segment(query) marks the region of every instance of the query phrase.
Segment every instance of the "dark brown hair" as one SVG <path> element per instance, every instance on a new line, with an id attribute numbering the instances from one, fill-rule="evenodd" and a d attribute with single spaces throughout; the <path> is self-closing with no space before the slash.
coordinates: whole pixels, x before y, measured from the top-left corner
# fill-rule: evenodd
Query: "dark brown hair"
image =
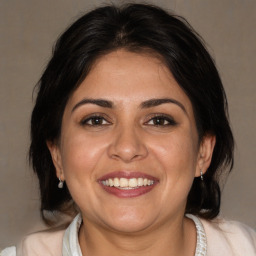
<path id="1" fill-rule="evenodd" d="M 80 18 L 65 31 L 58 40 L 53 51 L 53 55 L 46 68 L 37 86 L 38 93 L 31 120 L 31 135 L 30 158 L 34 170 L 39 178 L 41 197 L 41 210 L 43 218 L 47 220 L 45 211 L 55 212 L 56 211 L 65 212 L 72 207 L 72 199 L 66 185 L 63 190 L 58 189 L 58 181 L 55 174 L 55 169 L 45 141 L 57 141 L 61 131 L 62 117 L 67 101 L 72 93 L 80 84 L 86 76 L 95 60 L 103 55 L 119 48 L 123 48 L 129 51 L 136 52 L 150 51 L 160 56 L 192 103 L 200 140 L 208 133 L 216 135 L 216 143 L 211 164 L 204 176 L 203 183 L 199 178 L 195 178 L 187 201 L 186 213 L 191 213 L 209 219 L 216 217 L 219 213 L 221 196 L 219 184 L 220 178 L 227 167 L 231 170 L 233 163 L 233 152 L 234 142 L 228 119 L 226 96 L 218 72 L 212 59 L 199 36 L 183 18 L 168 13 L 156 6 L 140 4 L 129 4 L 121 7 L 110 5 L 93 10 Z"/>

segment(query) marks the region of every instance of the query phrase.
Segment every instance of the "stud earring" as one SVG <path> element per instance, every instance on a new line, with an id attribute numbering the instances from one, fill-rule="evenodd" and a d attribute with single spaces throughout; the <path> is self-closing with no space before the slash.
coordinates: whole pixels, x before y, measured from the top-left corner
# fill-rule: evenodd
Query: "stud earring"
<path id="1" fill-rule="evenodd" d="M 200 175 L 202 182 L 204 180 L 203 175 L 203 173 L 201 169 L 200 171 Z"/>
<path id="2" fill-rule="evenodd" d="M 64 181 L 63 181 L 59 178 L 58 188 L 62 189 L 64 184 Z"/>

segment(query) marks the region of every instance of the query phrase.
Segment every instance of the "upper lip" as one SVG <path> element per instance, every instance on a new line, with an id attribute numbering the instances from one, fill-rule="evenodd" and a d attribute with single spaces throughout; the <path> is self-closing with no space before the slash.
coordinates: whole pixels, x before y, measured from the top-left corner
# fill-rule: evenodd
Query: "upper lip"
<path id="1" fill-rule="evenodd" d="M 136 178 L 146 178 L 150 180 L 157 181 L 159 180 L 157 178 L 145 173 L 140 172 L 122 171 L 116 171 L 104 175 L 98 179 L 98 181 L 102 181 L 113 178 L 125 178 L 129 179 Z"/>

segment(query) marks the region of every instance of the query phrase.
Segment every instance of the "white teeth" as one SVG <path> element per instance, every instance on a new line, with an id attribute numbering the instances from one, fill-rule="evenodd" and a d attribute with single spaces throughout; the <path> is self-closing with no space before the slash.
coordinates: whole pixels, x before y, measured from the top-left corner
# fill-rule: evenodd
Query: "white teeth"
<path id="1" fill-rule="evenodd" d="M 148 180 L 147 183 L 147 185 L 152 185 L 153 183 L 153 181 L 152 180 Z"/>
<path id="2" fill-rule="evenodd" d="M 133 187 L 131 188 L 137 187 L 137 179 L 135 178 L 131 178 L 133 179 L 129 179 L 129 187 Z"/>
<path id="3" fill-rule="evenodd" d="M 138 186 L 143 186 L 144 185 L 143 180 L 143 178 L 138 178 L 138 182 L 137 180 Z"/>
<path id="4" fill-rule="evenodd" d="M 119 187 L 120 186 L 119 179 L 120 178 L 114 178 L 114 185 L 115 187 Z"/>
<path id="5" fill-rule="evenodd" d="M 120 178 L 120 182 L 118 183 L 120 183 L 120 187 L 125 188 L 123 187 L 128 187 L 129 186 L 129 182 L 128 179 L 122 178 Z"/>
<path id="6" fill-rule="evenodd" d="M 114 179 L 110 179 L 112 178 L 102 181 L 102 184 L 105 186 L 113 187 L 112 186 L 122 189 L 130 189 L 137 188 L 143 186 L 149 186 L 154 184 L 154 181 L 146 178 L 133 178 L 129 179 L 125 178 L 120 178 L 115 177 Z"/>
<path id="7" fill-rule="evenodd" d="M 110 179 L 108 180 L 109 184 L 110 187 L 114 186 L 114 183 L 112 179 Z"/>

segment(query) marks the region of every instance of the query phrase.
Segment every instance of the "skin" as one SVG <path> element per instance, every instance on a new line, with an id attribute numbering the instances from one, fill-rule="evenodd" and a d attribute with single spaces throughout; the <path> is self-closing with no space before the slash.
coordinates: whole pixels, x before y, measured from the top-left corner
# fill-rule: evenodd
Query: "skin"
<path id="1" fill-rule="evenodd" d="M 47 142 L 56 168 L 56 175 L 66 182 L 72 196 L 81 211 L 83 223 L 79 233 L 79 241 L 83 255 L 194 255 L 196 244 L 196 230 L 192 221 L 184 217 L 187 196 L 191 187 L 194 177 L 200 175 L 200 169 L 204 172 L 209 168 L 216 137 L 210 135 L 205 137 L 199 142 L 192 105 L 189 99 L 177 83 L 170 72 L 160 60 L 150 55 L 133 53 L 123 50 L 119 50 L 110 53 L 98 59 L 89 74 L 70 98 L 66 106 L 63 117 L 61 136 L 58 144 Z M 155 177 L 158 181 L 154 188 L 149 192 L 140 196 L 129 198 L 120 198 L 106 192 L 98 182 L 99 178 L 111 172 L 119 170 L 129 172 L 141 172 Z M 94 103 L 85 103 L 85 99 L 101 99 L 111 102 L 112 107 L 100 106 Z M 167 99 L 174 101 L 153 106 L 141 106 L 146 102 L 153 99 Z"/>

